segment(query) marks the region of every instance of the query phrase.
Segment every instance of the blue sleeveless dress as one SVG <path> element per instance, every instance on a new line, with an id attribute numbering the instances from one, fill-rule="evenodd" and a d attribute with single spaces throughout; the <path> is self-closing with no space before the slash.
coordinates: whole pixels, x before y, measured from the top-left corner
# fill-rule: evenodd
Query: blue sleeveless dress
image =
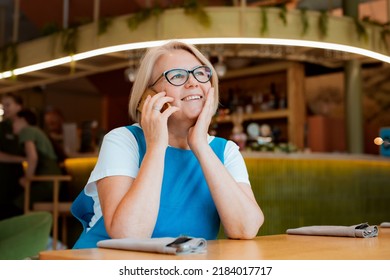
<path id="1" fill-rule="evenodd" d="M 219 230 L 220 222 L 218 213 L 199 163 L 192 151 L 179 149 L 172 147 L 168 147 L 166 152 L 164 173 L 160 201 L 160 206 L 157 221 L 151 238 L 162 237 L 176 237 L 181 235 L 185 235 L 204 238 L 208 240 L 216 239 Z M 83 224 L 83 231 L 73 248 L 95 248 L 98 241 L 110 238 L 104 226 L 104 218 L 102 217 L 96 222 L 94 226 L 87 231 L 88 225 L 94 213 L 93 208 L 93 199 L 85 194 L 84 189 L 74 201 L 71 208 L 72 214 Z M 140 158 L 139 165 L 142 161 L 146 150 L 146 145 L 142 129 L 136 126 L 128 126 L 128 128 L 135 137 L 139 147 Z M 216 137 L 210 143 L 211 147 L 221 161 L 224 162 L 224 152 L 227 140 Z"/>

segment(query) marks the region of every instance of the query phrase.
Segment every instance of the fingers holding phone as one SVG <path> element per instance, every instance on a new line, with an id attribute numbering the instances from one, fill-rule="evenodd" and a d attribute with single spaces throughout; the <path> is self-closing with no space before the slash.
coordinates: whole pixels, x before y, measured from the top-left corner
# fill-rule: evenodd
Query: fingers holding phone
<path id="1" fill-rule="evenodd" d="M 171 114 L 180 109 L 174 106 L 167 105 L 167 103 L 175 100 L 171 97 L 167 96 L 165 91 L 157 93 L 151 90 L 149 90 L 144 93 L 143 99 L 138 106 L 138 109 L 141 113 L 141 119 L 140 123 L 145 135 L 146 142 L 149 147 L 156 145 L 166 148 L 168 144 L 168 119 Z"/>
<path id="2" fill-rule="evenodd" d="M 142 113 L 146 99 L 148 96 L 152 97 L 156 95 L 161 93 L 162 92 L 158 93 L 153 90 L 154 89 L 148 88 L 144 93 L 142 96 L 137 108 L 138 111 Z M 161 107 L 160 105 L 159 107 L 158 100 L 156 100 L 152 108 L 154 110 L 160 111 L 161 113 L 167 109 L 171 106 L 168 102 L 163 103 Z"/>

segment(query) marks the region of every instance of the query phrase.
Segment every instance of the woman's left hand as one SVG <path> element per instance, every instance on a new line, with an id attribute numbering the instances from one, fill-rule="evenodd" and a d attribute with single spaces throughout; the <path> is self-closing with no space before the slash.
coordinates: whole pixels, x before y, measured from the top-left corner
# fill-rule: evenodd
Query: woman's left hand
<path id="1" fill-rule="evenodd" d="M 207 138 L 208 131 L 212 118 L 214 114 L 214 89 L 215 88 L 211 87 L 207 94 L 205 103 L 201 112 L 194 126 L 189 129 L 188 138 L 188 143 L 190 147 L 194 152 L 198 149 L 203 145 L 208 145 Z"/>

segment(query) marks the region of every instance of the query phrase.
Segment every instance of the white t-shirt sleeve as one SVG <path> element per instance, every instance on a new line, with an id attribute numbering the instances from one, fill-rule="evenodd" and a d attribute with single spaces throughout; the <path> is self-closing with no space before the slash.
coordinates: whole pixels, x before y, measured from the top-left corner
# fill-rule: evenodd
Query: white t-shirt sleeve
<path id="1" fill-rule="evenodd" d="M 224 153 L 224 165 L 235 180 L 236 182 L 240 182 L 245 183 L 250 185 L 249 177 L 245 162 L 243 158 L 241 153 L 240 153 L 238 145 L 232 141 L 229 140 L 226 145 Z"/>
<path id="2" fill-rule="evenodd" d="M 94 204 L 93 208 L 95 213 L 89 224 L 90 229 L 102 216 L 100 201 L 98 195 L 96 182 L 101 179 L 108 176 L 127 176 L 135 178 L 137 176 L 139 169 L 139 151 L 138 144 L 133 134 L 125 127 L 122 127 L 114 129 L 104 136 L 100 150 L 97 162 L 91 174 L 84 190 L 87 195 L 93 198 Z"/>
<path id="3" fill-rule="evenodd" d="M 108 176 L 119 176 L 117 175 L 127 176 L 135 178 L 137 176 L 139 168 L 139 150 L 137 142 L 133 134 L 125 127 L 121 127 L 113 130 L 106 134 L 103 140 L 100 150 L 97 162 L 90 176 L 86 186 L 86 194 L 90 196 L 96 195 L 96 182 L 101 179 Z"/>

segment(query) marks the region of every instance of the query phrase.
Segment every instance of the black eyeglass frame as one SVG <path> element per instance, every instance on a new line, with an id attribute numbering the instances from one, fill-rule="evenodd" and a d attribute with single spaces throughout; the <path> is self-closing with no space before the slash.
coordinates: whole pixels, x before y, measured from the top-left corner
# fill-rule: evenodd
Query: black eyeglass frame
<path id="1" fill-rule="evenodd" d="M 153 87 L 162 77 L 166 77 L 165 78 L 168 82 L 169 83 L 174 86 L 181 86 L 185 84 L 188 80 L 191 73 L 195 79 L 199 82 L 202 83 L 206 83 L 210 81 L 212 77 L 212 70 L 209 66 L 205 65 L 201 65 L 196 67 L 191 70 L 189 70 L 181 68 L 174 68 L 163 72 L 157 80 L 148 87 Z M 180 84 L 173 84 L 168 78 L 167 76 L 171 71 L 182 70 L 186 72 L 187 74 L 187 76 L 184 82 Z M 210 74 L 208 80 L 206 81 L 199 81 L 197 77 L 194 74 L 195 71 L 200 68 L 204 68 L 208 69 Z"/>

